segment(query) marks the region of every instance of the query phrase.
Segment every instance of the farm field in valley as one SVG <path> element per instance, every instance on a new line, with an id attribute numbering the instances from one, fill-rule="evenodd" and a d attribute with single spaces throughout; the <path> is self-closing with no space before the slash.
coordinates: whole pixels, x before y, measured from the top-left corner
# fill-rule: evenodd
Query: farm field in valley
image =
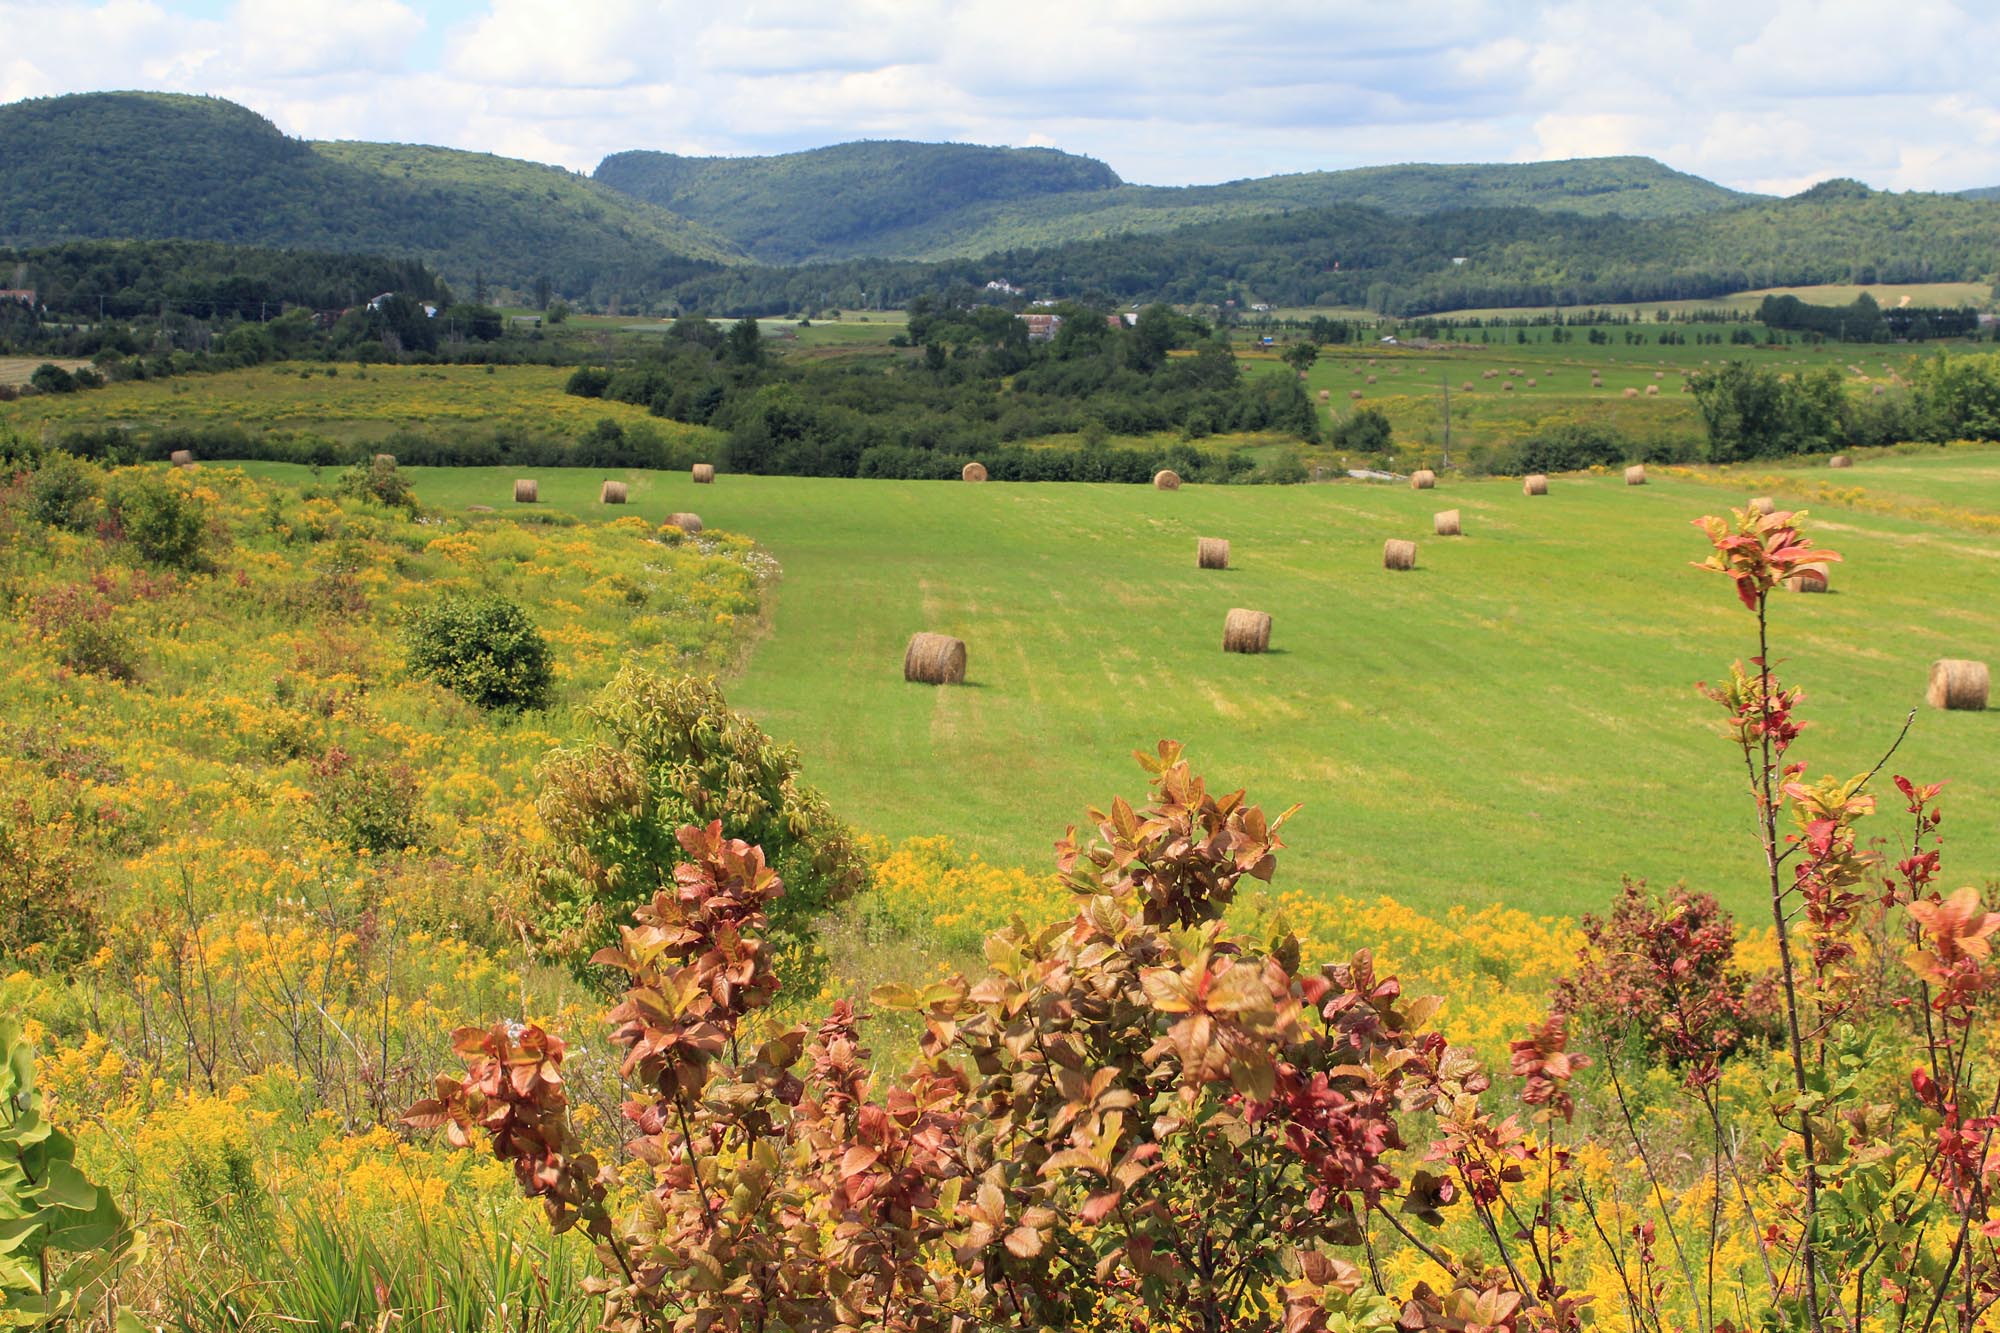
<path id="1" fill-rule="evenodd" d="M 1136 785 L 1129 753 L 1167 735 L 1186 742 L 1198 768 L 1275 809 L 1300 800 L 1283 884 L 1317 894 L 1388 894 L 1428 912 L 1495 901 L 1549 915 L 1602 909 L 1622 872 L 1712 891 L 1737 912 L 1756 913 L 1756 871 L 1742 856 L 1746 806 L 1711 706 L 1692 687 L 1754 652 L 1753 625 L 1720 578 L 1688 567 L 1706 548 L 1689 520 L 1744 500 L 1735 490 L 1656 472 L 1651 485 L 1629 489 L 1617 474 L 1557 477 L 1547 497 L 1524 498 L 1517 481 L 1449 482 L 1434 492 L 1356 485 L 1155 491 L 1138 487 L 865 482 L 727 476 L 705 488 L 680 475 L 632 474 L 632 512 L 654 521 L 679 508 L 755 538 L 783 564 L 773 627 L 729 693 L 805 756 L 808 775 L 859 826 L 897 838 L 951 829 L 962 845 L 1000 863 L 1046 866 L 1050 838 L 1091 803 Z M 1865 771 L 1919 701 L 1933 657 L 1995 657 L 2000 616 L 1989 595 L 2000 536 L 1888 514 L 1824 510 L 1830 543 L 1845 554 L 1830 596 L 1781 598 L 1773 631 L 1816 724 L 1796 751 L 1817 774 Z M 1924 711 L 1895 761 L 1896 772 L 1952 778 L 1954 864 L 1992 865 L 2000 851 L 1992 715 Z M 1837 481 L 1867 487 L 1878 469 L 1897 486 L 1962 505 L 2000 497 L 2000 454 L 1966 452 L 1941 458 L 1872 458 Z M 903 644 L 919 628 L 956 634 L 970 645 L 969 685 L 934 689 L 901 680 Z M 434 506 L 505 505 L 511 471 L 408 469 L 419 495 Z M 1274 614 L 1273 653 L 1258 658 L 1221 653 L 1221 619 L 1232 605 Z M 544 506 L 595 518 L 599 472 L 540 472 Z M 1197 571 L 1192 547 L 1204 534 L 1232 540 L 1230 571 Z M 1383 540 L 1415 537 L 1419 567 L 1402 575 L 1380 567 Z M 1433 511 L 1460 508 L 1466 537 L 1430 536 Z M 252 470 L 295 479 L 303 469 L 261 464 Z"/>

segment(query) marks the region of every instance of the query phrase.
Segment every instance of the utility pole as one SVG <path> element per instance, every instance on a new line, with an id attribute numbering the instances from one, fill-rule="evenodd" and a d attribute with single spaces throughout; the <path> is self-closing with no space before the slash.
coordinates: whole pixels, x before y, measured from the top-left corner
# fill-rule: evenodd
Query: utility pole
<path id="1" fill-rule="evenodd" d="M 1450 466 L 1449 450 L 1450 446 L 1450 417 L 1449 382 L 1450 366 L 1441 366 L 1441 385 L 1443 396 L 1443 451 L 1441 468 L 1448 470 Z"/>

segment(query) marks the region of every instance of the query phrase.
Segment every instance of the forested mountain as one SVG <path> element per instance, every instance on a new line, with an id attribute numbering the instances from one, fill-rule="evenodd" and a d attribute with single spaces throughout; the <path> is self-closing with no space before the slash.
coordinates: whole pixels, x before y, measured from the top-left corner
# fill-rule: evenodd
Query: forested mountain
<path id="1" fill-rule="evenodd" d="M 1160 234 L 1135 234 L 928 264 L 876 261 L 787 269 L 741 268 L 702 276 L 673 290 L 687 307 L 757 314 L 851 302 L 863 291 L 890 305 L 913 295 L 1003 275 L 1037 297 L 1101 295 L 1113 301 L 1347 306 L 1400 315 L 1485 306 L 1540 306 L 1704 298 L 1766 286 L 1991 279 L 2000 268 L 2000 206 L 1953 196 L 1874 192 L 1856 182 L 1835 180 L 1795 197 L 1680 219 L 1635 219 L 1516 208 L 1464 210 L 1414 218 L 1350 205 L 1198 225 Z"/>
<path id="2" fill-rule="evenodd" d="M 983 205 L 1024 203 L 1064 194 L 1092 196 L 1119 189 L 1124 182 L 1104 163 L 1050 149 L 1022 149 L 900 141 L 865 141 L 776 156 L 736 158 L 692 158 L 662 152 L 630 151 L 605 158 L 593 175 L 601 183 L 714 229 L 760 260 L 778 264 L 861 254 L 901 254 L 937 229 L 943 218 Z"/>
<path id="3" fill-rule="evenodd" d="M 1517 207 L 1636 217 L 1682 216 L 1729 208 L 1754 199 L 1639 156 L 1522 164 L 1386 166 L 1249 179 L 1214 186 L 1166 187 L 1127 185 L 1101 163 L 1044 149 L 1004 149 L 942 144 L 856 143 L 773 157 L 692 159 L 645 151 L 616 154 L 600 164 L 594 179 L 709 226 L 767 264 L 859 257 L 942 259 L 1261 216 L 1303 208 L 1358 205 L 1410 216 L 1470 208 Z"/>
<path id="4" fill-rule="evenodd" d="M 1992 186 L 1962 190 L 1957 192 L 1958 197 L 1977 200 L 2000 201 L 2000 186 Z"/>
<path id="5" fill-rule="evenodd" d="M 0 244 L 46 244 L 81 238 L 191 239 L 405 256 L 424 260 L 468 292 L 477 278 L 524 293 L 545 276 L 557 293 L 584 298 L 617 290 L 623 275 L 642 270 L 681 278 L 701 267 L 741 258 L 734 246 L 693 224 L 562 169 L 455 150 L 352 143 L 312 143 L 287 137 L 265 118 L 221 99 L 146 93 L 106 93 L 30 100 L 0 107 Z"/>

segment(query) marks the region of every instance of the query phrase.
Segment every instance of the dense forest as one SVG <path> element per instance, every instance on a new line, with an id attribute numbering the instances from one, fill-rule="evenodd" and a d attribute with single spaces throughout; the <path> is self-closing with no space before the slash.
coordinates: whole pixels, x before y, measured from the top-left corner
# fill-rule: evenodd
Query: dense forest
<path id="1" fill-rule="evenodd" d="M 1751 198 L 1644 158 L 1626 157 L 1523 164 L 1389 166 L 1284 175 L 1209 186 L 1169 187 L 1127 185 L 1101 163 L 1052 151 L 888 142 L 848 144 L 773 157 L 693 160 L 662 153 L 628 152 L 605 159 L 595 179 L 709 226 L 767 264 L 864 257 L 925 259 L 974 258 L 991 253 L 1350 204 L 1405 216 L 1474 208 L 1515 207 L 1637 217 L 1681 216 L 1737 206 Z"/>
<path id="2" fill-rule="evenodd" d="M 684 309 L 763 314 L 837 304 L 900 305 L 917 293 L 1004 276 L 1036 296 L 1095 297 L 1121 302 L 1356 307 L 1398 316 L 1479 307 L 1530 307 L 1699 299 L 1762 287 L 1827 283 L 1991 281 L 2000 266 L 2000 207 L 1952 196 L 1874 192 L 1855 182 L 1830 182 L 1798 196 L 1694 217 L 1656 221 L 1521 209 L 1475 209 L 1411 218 L 1360 207 L 1329 208 L 1196 226 L 1165 234 L 1133 235 L 926 265 L 871 260 L 783 269 L 744 267 L 704 274 L 669 289 Z"/>
<path id="3" fill-rule="evenodd" d="M 542 281 L 557 295 L 606 300 L 637 272 L 671 280 L 739 257 L 733 246 L 703 229 L 562 169 L 482 154 L 367 144 L 317 144 L 291 139 L 257 114 L 222 99 L 118 92 L 35 99 L 0 108 L 0 243 L 43 245 L 78 239 L 194 239 L 269 246 L 404 255 L 423 260 L 469 291 L 479 281 L 526 296 Z"/>
<path id="4" fill-rule="evenodd" d="M 210 318 L 264 318 L 295 304 L 317 311 L 340 311 L 388 292 L 428 301 L 447 300 L 450 294 L 438 275 L 419 261 L 370 255 L 267 248 L 198 241 L 90 241 L 42 247 L 0 247 L 0 277 L 36 292 L 36 302 L 50 317 L 130 318 L 162 310 Z"/>

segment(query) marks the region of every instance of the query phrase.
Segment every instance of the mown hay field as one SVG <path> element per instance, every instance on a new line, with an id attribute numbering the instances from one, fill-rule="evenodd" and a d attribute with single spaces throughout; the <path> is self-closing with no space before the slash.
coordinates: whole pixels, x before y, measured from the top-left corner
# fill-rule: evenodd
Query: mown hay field
<path id="1" fill-rule="evenodd" d="M 773 627 L 729 692 L 805 756 L 809 777 L 858 825 L 895 838 L 952 830 L 962 848 L 1001 864 L 1042 866 L 1061 823 L 1131 783 L 1130 753 L 1168 735 L 1187 742 L 1198 768 L 1276 809 L 1299 800 L 1284 884 L 1317 896 L 1388 894 L 1424 912 L 1492 902 L 1557 916 L 1603 908 L 1624 873 L 1713 892 L 1737 912 L 1756 912 L 1758 868 L 1743 857 L 1747 808 L 1737 765 L 1694 686 L 1754 652 L 1754 624 L 1719 577 L 1689 567 L 1707 548 L 1690 520 L 1744 502 L 1752 491 L 1655 468 L 1646 487 L 1626 487 L 1621 473 L 1553 477 L 1547 497 L 1523 497 L 1518 481 L 1463 482 L 1447 474 L 1434 492 L 1355 485 L 1248 488 L 859 482 L 726 476 L 697 493 L 684 475 L 632 474 L 629 513 L 657 522 L 678 508 L 755 539 L 783 564 Z M 1933 658 L 2000 658 L 2000 612 L 1990 596 L 2000 533 L 1969 524 L 1826 504 L 1826 538 L 1845 555 L 1828 596 L 1782 598 L 1774 632 L 1815 724 L 1793 753 L 1819 774 L 1867 770 L 1922 698 Z M 1969 876 L 2000 861 L 2000 770 L 1992 715 L 1920 711 L 1893 769 L 1953 786 L 1953 861 Z M 967 641 L 968 683 L 940 688 L 903 681 L 904 645 L 922 629 Z M 409 469 L 420 494 L 434 505 L 506 504 L 511 471 Z M 602 473 L 541 471 L 544 506 L 592 516 Z M 1223 654 L 1222 621 L 1232 606 L 1273 614 L 1271 653 Z M 1995 454 L 1962 451 L 1925 464 L 1919 484 L 1963 507 L 1954 478 L 1991 472 Z M 1197 570 L 1191 555 L 1200 535 L 1231 540 L 1228 571 Z M 1395 536 L 1419 541 L 1414 572 L 1385 572 L 1381 544 Z M 1460 509 L 1463 538 L 1431 536 L 1434 510 Z M 1841 481 L 1865 487 L 1882 461 L 1865 456 Z"/>

